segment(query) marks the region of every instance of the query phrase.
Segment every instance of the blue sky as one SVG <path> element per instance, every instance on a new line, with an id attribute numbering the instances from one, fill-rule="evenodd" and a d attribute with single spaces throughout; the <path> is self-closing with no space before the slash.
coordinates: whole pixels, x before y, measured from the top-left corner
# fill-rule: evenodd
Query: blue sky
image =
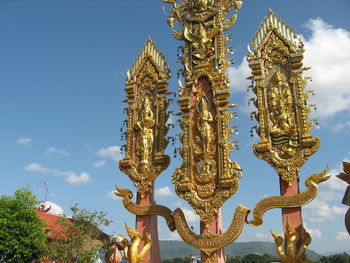
<path id="1" fill-rule="evenodd" d="M 123 144 L 120 139 L 121 122 L 127 117 L 123 114 L 124 86 L 126 74 L 149 35 L 166 57 L 175 76 L 178 68 L 176 61 L 176 48 L 181 44 L 172 37 L 162 10 L 163 2 L 152 0 L 60 0 L 0 0 L 0 157 L 1 179 L 0 194 L 11 194 L 23 185 L 29 184 L 40 200 L 45 199 L 44 179 L 49 181 L 49 199 L 69 215 L 69 207 L 78 202 L 81 207 L 106 210 L 114 223 L 105 231 L 112 233 L 124 232 L 123 222 L 133 223 L 134 217 L 125 211 L 120 201 L 110 198 L 114 185 L 134 189 L 127 176 L 119 171 L 117 161 L 120 157 L 119 147 Z M 303 34 L 306 44 L 305 64 L 314 68 L 308 72 L 314 78 L 309 87 L 317 92 L 312 101 L 318 104 L 318 110 L 314 115 L 320 119 L 321 128 L 311 132 L 321 138 L 321 148 L 302 168 L 300 175 L 302 183 L 307 175 L 321 170 L 329 163 L 334 175 L 340 171 L 341 160 L 350 159 L 350 144 L 348 139 L 350 132 L 350 83 L 347 77 L 350 70 L 350 19 L 348 15 L 350 4 L 349 0 L 325 1 L 310 0 L 306 1 L 249 0 L 245 2 L 239 13 L 237 24 L 232 28 L 235 64 L 231 69 L 232 103 L 240 104 L 237 123 L 240 133 L 233 136 L 240 141 L 240 150 L 233 152 L 232 159 L 238 161 L 244 173 L 239 190 L 223 207 L 224 226 L 227 227 L 238 203 L 253 209 L 256 202 L 264 197 L 279 194 L 278 178 L 274 170 L 253 155 L 251 146 L 258 138 L 249 138 L 249 127 L 257 124 L 249 120 L 247 100 L 253 94 L 247 94 L 245 78 L 250 74 L 244 59 L 246 47 L 266 14 L 269 7 L 298 32 Z M 347 208 L 340 203 L 346 186 L 336 178 L 321 186 L 319 197 L 304 209 L 304 220 L 313 237 L 312 249 L 322 253 L 348 249 L 350 240 L 346 234 L 343 217 Z M 177 197 L 170 182 L 173 171 L 179 164 L 179 160 L 173 160 L 170 167 L 156 181 L 157 202 L 174 208 L 179 207 L 184 209 L 189 220 L 198 229 L 198 219 L 184 201 Z M 266 213 L 264 227 L 254 228 L 247 226 L 237 241 L 271 240 L 269 229 L 281 233 L 281 221 L 280 210 Z M 160 239 L 177 239 L 176 234 L 169 232 L 160 218 Z M 177 87 L 175 77 L 170 81 L 170 89 L 174 91 Z M 173 150 L 170 145 L 168 151 L 170 155 Z"/>

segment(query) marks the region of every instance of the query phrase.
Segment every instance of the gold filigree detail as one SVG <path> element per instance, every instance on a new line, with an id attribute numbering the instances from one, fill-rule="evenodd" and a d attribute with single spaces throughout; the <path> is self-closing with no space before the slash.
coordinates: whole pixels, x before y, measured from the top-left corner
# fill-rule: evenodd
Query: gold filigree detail
<path id="1" fill-rule="evenodd" d="M 318 150 L 320 145 L 319 138 L 310 135 L 312 123 L 307 119 L 310 113 L 310 108 L 306 105 L 306 101 L 308 94 L 305 89 L 307 83 L 303 75 L 302 60 L 304 51 L 302 42 L 298 35 L 294 34 L 292 29 L 287 25 L 270 10 L 262 25 L 253 40 L 253 44 L 254 52 L 249 51 L 248 58 L 249 65 L 252 70 L 252 79 L 256 84 L 253 90 L 257 98 L 252 100 L 259 111 L 255 116 L 260 125 L 256 130 L 261 139 L 259 143 L 253 145 L 253 151 L 257 157 L 269 163 L 272 167 L 276 169 L 282 180 L 291 185 L 292 181 L 298 177 L 299 170 L 309 157 Z"/>
<path id="2" fill-rule="evenodd" d="M 170 75 L 170 71 L 164 59 L 164 57 L 156 47 L 151 39 L 148 39 L 147 43 L 136 60 L 132 69 L 128 70 L 128 76 L 126 82 L 126 86 L 128 109 L 128 114 L 125 151 L 125 156 L 119 163 L 120 168 L 133 182 L 136 187 L 138 192 L 143 196 L 149 191 L 155 179 L 162 171 L 168 167 L 171 158 L 163 153 L 168 143 L 165 137 L 168 129 L 165 125 L 168 118 L 166 111 L 168 104 L 166 97 L 168 82 Z"/>
<path id="3" fill-rule="evenodd" d="M 218 249 L 226 246 L 236 240 L 242 231 L 245 224 L 246 217 L 249 211 L 246 207 L 240 205 L 237 208 L 229 228 L 223 233 L 219 235 L 213 235 L 208 232 L 206 235 L 202 236 L 194 234 L 192 230 L 188 226 L 186 219 L 182 210 L 179 208 L 172 212 L 169 208 L 159 205 L 142 206 L 134 203 L 130 200 L 133 196 L 131 191 L 127 189 L 122 189 L 116 186 L 117 191 L 115 194 L 123 198 L 123 205 L 128 211 L 136 215 L 156 215 L 164 217 L 170 230 L 173 231 L 176 229 L 183 240 L 186 243 L 205 252 L 208 256 Z"/>
<path id="4" fill-rule="evenodd" d="M 152 205 L 144 206 L 137 204 L 133 203 L 131 200 L 133 196 L 132 192 L 128 189 L 123 189 L 119 188 L 116 184 L 116 188 L 117 192 L 115 192 L 116 196 L 122 197 L 123 199 L 123 204 L 126 209 L 131 213 L 135 215 L 143 216 L 144 215 L 156 215 L 161 216 L 165 219 L 168 226 L 171 231 L 175 231 L 175 225 L 174 220 L 172 216 L 172 211 L 168 208 L 164 206 L 160 205 Z"/>
<path id="5" fill-rule="evenodd" d="M 296 195 L 292 196 L 278 196 L 268 197 L 261 200 L 257 203 L 253 211 L 253 219 L 247 222 L 250 226 L 259 226 L 263 224 L 263 217 L 264 213 L 271 209 L 278 208 L 287 208 L 298 207 L 303 206 L 309 203 L 317 196 L 318 190 L 318 184 L 327 180 L 331 177 L 326 175 L 330 169 L 328 165 L 322 172 L 313 174 L 307 177 L 304 184 L 308 187 L 304 191 Z"/>
<path id="6" fill-rule="evenodd" d="M 118 235 L 122 237 L 122 242 L 124 246 L 123 252 L 124 252 L 125 259 L 126 259 L 128 263 L 139 263 L 143 261 L 147 252 L 150 250 L 152 243 L 151 235 L 147 234 L 146 238 L 146 242 L 139 253 L 139 248 L 141 241 L 141 237 L 140 233 L 136 231 L 137 230 L 130 228 L 126 223 L 125 226 L 128 234 L 130 238 L 130 243 L 127 238 L 121 234 Z"/>
<path id="7" fill-rule="evenodd" d="M 177 5 L 177 1 L 165 0 L 164 2 L 173 4 L 168 22 L 175 38 L 185 42 L 181 49 L 184 55 L 180 59 L 184 66 L 183 76 L 186 84 L 180 90 L 179 102 L 182 119 L 181 127 L 183 131 L 182 140 L 183 146 L 180 152 L 183 160 L 181 167 L 177 168 L 173 176 L 176 192 L 179 196 L 187 201 L 200 217 L 201 221 L 207 223 L 216 215 L 222 204 L 237 191 L 239 183 L 238 178 L 242 176 L 241 169 L 237 163 L 230 161 L 230 156 L 233 144 L 229 141 L 233 130 L 229 127 L 232 115 L 228 112 L 230 92 L 229 81 L 225 73 L 229 65 L 227 58 L 230 49 L 226 45 L 228 38 L 224 35 L 224 31 L 232 27 L 236 21 L 238 11 L 241 7 L 243 1 L 233 0 L 226 0 L 216 1 L 212 0 L 182 1 Z M 179 24 L 182 29 L 174 29 L 175 21 Z M 233 9 L 233 14 L 228 16 L 229 11 Z"/>
<path id="8" fill-rule="evenodd" d="M 280 260 L 286 263 L 312 263 L 309 261 L 305 260 L 305 255 L 307 247 L 309 246 L 312 240 L 310 234 L 303 227 L 302 236 L 300 236 L 296 230 L 291 224 L 288 217 L 287 221 L 286 230 L 284 238 L 278 234 L 271 231 L 271 233 L 274 239 L 278 256 L 279 256 Z M 300 247 L 298 247 L 298 243 L 301 243 Z"/>
<path id="9" fill-rule="evenodd" d="M 245 220 L 249 210 L 245 207 L 240 205 L 236 209 L 234 216 L 229 227 L 226 231 L 219 235 L 212 235 L 202 236 L 194 234 L 192 230 L 188 226 L 184 215 L 181 209 L 177 209 L 172 213 L 177 230 L 179 234 L 183 241 L 193 247 L 197 248 L 206 253 L 207 256 L 209 256 L 214 252 L 220 248 L 224 247 L 228 245 L 238 238 L 242 231 L 245 224 Z"/>

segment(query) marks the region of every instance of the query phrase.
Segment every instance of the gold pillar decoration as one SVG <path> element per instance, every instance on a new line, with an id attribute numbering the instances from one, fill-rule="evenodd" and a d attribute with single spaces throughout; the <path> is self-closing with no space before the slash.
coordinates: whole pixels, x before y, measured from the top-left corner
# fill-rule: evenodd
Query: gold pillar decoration
<path id="1" fill-rule="evenodd" d="M 147 235 L 147 240 L 141 251 L 139 253 L 139 248 L 141 241 L 141 237 L 140 233 L 136 231 L 137 230 L 130 228 L 126 223 L 125 226 L 128 234 L 130 238 L 130 243 L 129 241 L 126 237 L 120 234 L 119 235 L 123 238 L 122 242 L 124 247 L 123 250 L 125 258 L 126 259 L 128 263 L 137 263 L 141 262 L 144 258 L 146 254 L 151 247 L 152 243 L 152 240 L 150 234 Z"/>
<path id="2" fill-rule="evenodd" d="M 164 0 L 164 2 L 172 4 L 171 13 L 168 19 L 174 37 L 184 43 L 181 48 L 183 55 L 178 56 L 184 65 L 183 76 L 185 81 L 184 86 L 180 85 L 178 102 L 180 106 L 182 120 L 180 125 L 183 131 L 181 139 L 183 146 L 180 152 L 183 161 L 181 167 L 177 168 L 173 176 L 176 193 L 183 199 L 187 201 L 200 217 L 201 222 L 208 224 L 217 214 L 222 204 L 237 191 L 239 184 L 238 178 L 242 176 L 241 169 L 237 163 L 230 160 L 230 154 L 233 148 L 230 138 L 232 134 L 232 129 L 229 125 L 232 117 L 228 108 L 234 106 L 229 104 L 230 90 L 228 78 L 225 74 L 230 62 L 226 58 L 230 50 L 226 45 L 228 39 L 224 32 L 233 26 L 237 17 L 237 13 L 243 2 L 236 0 L 184 0 L 179 3 L 175 0 Z M 177 22 L 181 29 L 175 29 L 173 22 Z M 231 9 L 233 14 L 228 15 Z"/>
<path id="3" fill-rule="evenodd" d="M 128 71 L 125 90 L 127 94 L 127 100 L 123 101 L 128 103 L 127 114 L 128 115 L 127 124 L 125 152 L 125 156 L 119 163 L 120 168 L 133 182 L 138 192 L 143 196 L 149 192 L 154 181 L 161 172 L 168 167 L 170 158 L 163 153 L 168 143 L 165 137 L 168 129 L 165 124 L 168 118 L 166 111 L 169 102 L 166 100 L 168 80 L 171 76 L 169 67 L 161 53 L 150 38 L 149 38 L 141 52 L 134 63 L 132 68 Z"/>
<path id="4" fill-rule="evenodd" d="M 270 10 L 253 38 L 253 42 L 249 47 L 247 59 L 252 72 L 251 80 L 257 84 L 250 86 L 257 97 L 253 100 L 258 112 L 252 112 L 261 126 L 256 129 L 261 141 L 253 146 L 254 153 L 259 158 L 268 162 L 272 167 L 276 169 L 282 180 L 290 185 L 294 179 L 298 177 L 299 170 L 309 157 L 318 150 L 320 143 L 319 138 L 309 134 L 313 124 L 308 118 L 311 110 L 316 105 L 307 105 L 306 101 L 312 91 L 306 92 L 307 77 L 303 77 L 303 72 L 310 68 L 305 68 L 302 63 L 304 50 L 301 35 L 295 34 L 293 29 L 284 22 Z"/>
<path id="5" fill-rule="evenodd" d="M 290 223 L 287 219 L 287 230 L 284 236 L 284 238 L 278 234 L 271 231 L 273 237 L 275 242 L 277 253 L 281 261 L 287 263 L 305 263 L 310 262 L 305 260 L 305 254 L 307 248 L 311 242 L 311 237 L 309 233 L 303 227 L 303 233 L 302 237 L 298 233 L 294 227 Z M 297 244 L 301 238 L 302 238 L 301 242 L 301 246 L 298 247 Z"/>

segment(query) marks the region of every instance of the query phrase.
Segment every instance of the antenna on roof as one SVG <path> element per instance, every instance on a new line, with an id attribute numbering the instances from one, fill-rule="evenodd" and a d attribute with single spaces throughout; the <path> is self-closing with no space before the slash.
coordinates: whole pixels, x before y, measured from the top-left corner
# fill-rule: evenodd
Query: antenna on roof
<path id="1" fill-rule="evenodd" d="M 45 190 L 45 196 L 44 203 L 46 204 L 48 192 L 48 186 L 49 182 L 48 179 L 46 179 L 44 180 Z"/>

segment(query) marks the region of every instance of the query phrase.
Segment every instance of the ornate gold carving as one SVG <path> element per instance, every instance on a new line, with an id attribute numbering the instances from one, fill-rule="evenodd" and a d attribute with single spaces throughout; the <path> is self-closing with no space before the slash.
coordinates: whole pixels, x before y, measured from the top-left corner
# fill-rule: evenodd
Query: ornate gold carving
<path id="1" fill-rule="evenodd" d="M 253 146 L 254 153 L 259 158 L 268 162 L 272 167 L 276 169 L 282 180 L 289 184 L 297 177 L 300 168 L 310 156 L 318 150 L 320 142 L 318 137 L 314 137 L 310 135 L 312 123 L 307 119 L 311 109 L 305 104 L 309 94 L 304 91 L 307 83 L 303 75 L 303 71 L 307 69 L 302 67 L 302 62 L 304 49 L 300 36 L 294 34 L 292 29 L 281 20 L 270 10 L 262 25 L 253 40 L 253 44 L 249 46 L 255 49 L 253 53 L 249 48 L 248 60 L 249 65 L 252 70 L 252 79 L 256 84 L 253 90 L 257 97 L 254 101 L 259 113 L 255 115 L 260 125 L 257 131 L 261 141 Z"/>
<path id="2" fill-rule="evenodd" d="M 164 57 L 155 46 L 152 40 L 148 39 L 147 43 L 136 60 L 132 69 L 128 70 L 128 76 L 126 82 L 126 86 L 128 109 L 128 113 L 125 156 L 119 163 L 120 169 L 132 180 L 136 187 L 138 192 L 143 196 L 148 192 L 155 179 L 169 164 L 169 157 L 163 154 L 168 142 L 165 137 L 167 132 L 166 122 L 168 117 L 166 110 L 168 106 L 166 99 L 168 80 L 170 77 L 170 71 L 164 59 Z"/>
<path id="3" fill-rule="evenodd" d="M 281 261 L 288 263 L 300 263 L 304 262 L 305 263 L 310 262 L 305 260 L 305 254 L 307 248 L 311 242 L 311 237 L 309 233 L 303 228 L 302 236 L 300 236 L 294 227 L 290 223 L 288 218 L 287 220 L 286 231 L 283 239 L 280 235 L 275 233 L 271 231 L 273 237 L 275 241 L 276 249 Z M 298 249 L 297 245 L 299 241 L 301 245 Z"/>
<path id="4" fill-rule="evenodd" d="M 231 223 L 228 229 L 220 235 L 202 236 L 194 234 L 188 226 L 186 219 L 181 209 L 179 208 L 172 212 L 169 208 L 159 205 L 155 205 L 143 206 L 136 204 L 131 201 L 133 195 L 131 191 L 127 189 L 122 189 L 116 186 L 117 191 L 115 195 L 122 197 L 124 206 L 128 211 L 136 215 L 156 215 L 164 217 L 170 230 L 172 231 L 177 230 L 183 241 L 190 245 L 203 251 L 208 255 L 209 255 L 218 249 L 226 246 L 238 238 L 243 229 L 247 215 L 249 211 L 246 207 L 238 205 Z"/>
<path id="5" fill-rule="evenodd" d="M 208 223 L 216 214 L 225 201 L 237 191 L 239 183 L 238 178 L 242 176 L 240 166 L 235 162 L 230 161 L 230 155 L 233 145 L 230 140 L 233 130 L 229 127 L 232 115 L 228 112 L 230 92 L 226 73 L 229 63 L 226 59 L 228 52 L 226 45 L 228 39 L 224 35 L 224 31 L 229 29 L 235 23 L 238 11 L 242 5 L 241 1 L 222 0 L 218 1 L 210 0 L 200 0 L 194 1 L 184 0 L 177 5 L 177 1 L 164 0 L 164 2 L 173 4 L 168 22 L 176 39 L 184 41 L 183 52 L 185 56 L 181 60 L 184 66 L 184 72 L 185 86 L 179 90 L 180 96 L 179 101 L 182 119 L 181 127 L 183 131 L 182 141 L 183 145 L 181 152 L 183 160 L 182 166 L 176 169 L 173 177 L 176 193 L 190 204 L 196 211 L 202 222 Z M 174 22 L 178 23 L 182 29 L 178 30 L 174 29 Z M 234 10 L 232 16 L 227 16 L 230 9 Z"/>
<path id="6" fill-rule="evenodd" d="M 141 237 L 140 233 L 135 230 L 131 228 L 126 224 L 125 225 L 128 234 L 130 238 L 130 243 L 128 240 L 124 235 L 118 234 L 122 237 L 122 241 L 124 246 L 123 252 L 124 250 L 124 256 L 128 263 L 138 263 L 142 261 L 149 250 L 152 244 L 151 234 L 147 234 L 146 241 L 146 242 L 141 251 L 139 253 L 139 248 L 141 241 Z"/>
<path id="7" fill-rule="evenodd" d="M 179 234 L 183 241 L 191 246 L 199 249 L 204 252 L 209 256 L 218 249 L 224 247 L 228 245 L 238 238 L 242 231 L 244 226 L 246 217 L 249 211 L 246 207 L 239 205 L 236 210 L 234 216 L 228 229 L 223 233 L 219 235 L 212 235 L 204 237 L 199 235 L 194 234 L 187 225 L 185 217 L 181 209 L 177 209 L 173 212 L 173 216 L 176 228 Z"/>
<path id="8" fill-rule="evenodd" d="M 253 219 L 247 222 L 250 226 L 259 226 L 263 224 L 263 216 L 265 212 L 271 209 L 278 208 L 287 208 L 298 207 L 303 206 L 310 202 L 317 196 L 318 190 L 318 184 L 329 179 L 331 177 L 326 175 L 330 169 L 328 165 L 322 172 L 313 174 L 307 177 L 305 181 L 305 185 L 307 186 L 306 190 L 296 195 L 292 196 L 277 196 L 265 198 L 259 201 L 256 205 L 253 211 Z"/>
<path id="9" fill-rule="evenodd" d="M 115 192 L 116 195 L 123 198 L 123 204 L 126 209 L 131 213 L 135 215 L 156 215 L 161 216 L 165 219 L 170 230 L 173 231 L 175 230 L 175 225 L 174 220 L 172 216 L 172 211 L 168 208 L 164 206 L 160 205 L 154 205 L 144 206 L 133 203 L 131 200 L 133 196 L 132 192 L 128 189 L 122 189 L 117 186 L 116 185 L 117 192 Z"/>

